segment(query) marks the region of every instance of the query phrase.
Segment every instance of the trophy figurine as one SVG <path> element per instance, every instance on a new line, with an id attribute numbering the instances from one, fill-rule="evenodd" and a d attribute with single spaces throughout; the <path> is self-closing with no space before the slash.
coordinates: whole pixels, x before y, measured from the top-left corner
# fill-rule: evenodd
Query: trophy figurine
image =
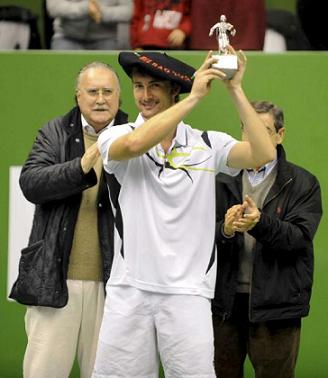
<path id="1" fill-rule="evenodd" d="M 218 43 L 218 54 L 213 55 L 213 57 L 217 58 L 218 62 L 211 66 L 222 71 L 227 75 L 227 79 L 231 79 L 235 73 L 238 68 L 237 56 L 229 53 L 228 49 L 229 41 L 229 35 L 233 36 L 236 34 L 236 30 L 232 24 L 228 23 L 225 15 L 221 15 L 219 22 L 212 26 L 209 32 L 209 36 L 212 36 L 215 32 Z"/>

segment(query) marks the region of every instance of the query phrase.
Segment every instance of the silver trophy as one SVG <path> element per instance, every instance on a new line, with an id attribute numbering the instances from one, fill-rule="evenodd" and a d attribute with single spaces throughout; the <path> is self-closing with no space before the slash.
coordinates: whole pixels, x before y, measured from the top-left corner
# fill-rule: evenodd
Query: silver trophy
<path id="1" fill-rule="evenodd" d="M 218 54 L 214 54 L 213 57 L 217 58 L 217 62 L 211 66 L 222 71 L 227 75 L 227 79 L 231 79 L 234 75 L 238 68 L 237 56 L 229 53 L 228 47 L 229 43 L 229 35 L 233 36 L 237 33 L 233 25 L 227 22 L 227 19 L 225 15 L 220 15 L 220 21 L 212 26 L 209 32 L 209 36 L 211 36 L 215 33 L 217 39 L 218 45 Z"/>

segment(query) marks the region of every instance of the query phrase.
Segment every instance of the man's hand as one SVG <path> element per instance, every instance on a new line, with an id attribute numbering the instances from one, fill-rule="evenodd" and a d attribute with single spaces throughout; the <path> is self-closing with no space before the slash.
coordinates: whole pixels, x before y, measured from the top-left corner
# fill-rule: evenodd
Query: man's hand
<path id="1" fill-rule="evenodd" d="M 218 60 L 212 57 L 212 51 L 209 51 L 203 63 L 198 70 L 194 73 L 194 81 L 190 95 L 191 97 L 195 97 L 199 99 L 205 96 L 209 93 L 212 80 L 223 80 L 227 77 L 223 72 L 217 69 L 212 68 L 212 64 L 216 63 Z"/>
<path id="2" fill-rule="evenodd" d="M 102 14 L 100 6 L 98 2 L 98 0 L 89 0 L 88 5 L 88 11 L 89 15 L 96 23 L 100 23 L 102 18 Z"/>
<path id="3" fill-rule="evenodd" d="M 232 226 L 236 232 L 245 232 L 250 230 L 259 222 L 261 214 L 256 204 L 250 196 L 246 195 L 243 204 L 241 205 L 243 208 L 243 216 L 238 219 L 234 221 Z"/>
<path id="4" fill-rule="evenodd" d="M 169 34 L 168 39 L 169 45 L 172 47 L 181 47 L 186 37 L 186 34 L 180 29 L 175 29 Z"/>
<path id="5" fill-rule="evenodd" d="M 239 205 L 235 205 L 228 209 L 225 215 L 225 219 L 223 229 L 224 234 L 227 236 L 233 236 L 237 230 L 234 224 L 238 219 L 242 218 L 243 213 L 244 209 L 243 205 L 237 204 Z"/>
<path id="6" fill-rule="evenodd" d="M 230 54 L 237 55 L 238 63 L 238 67 L 237 71 L 232 78 L 232 79 L 224 81 L 227 87 L 232 89 L 236 88 L 241 87 L 242 81 L 246 67 L 247 58 L 246 57 L 242 50 L 238 50 L 238 54 L 231 45 L 228 45 L 228 50 Z"/>
<path id="7" fill-rule="evenodd" d="M 97 145 L 97 141 L 87 149 L 81 159 L 81 166 L 84 173 L 87 174 L 95 165 L 100 155 Z"/>

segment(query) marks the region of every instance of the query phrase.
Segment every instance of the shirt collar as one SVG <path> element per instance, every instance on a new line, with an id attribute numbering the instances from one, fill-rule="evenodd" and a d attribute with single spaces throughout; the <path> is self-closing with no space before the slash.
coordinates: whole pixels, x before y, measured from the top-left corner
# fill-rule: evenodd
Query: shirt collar
<path id="1" fill-rule="evenodd" d="M 104 129 L 109 127 L 113 126 L 114 122 L 114 119 L 105 127 L 101 130 L 98 132 L 90 125 L 88 123 L 82 113 L 81 114 L 81 121 L 83 130 L 86 134 L 98 136 Z"/>
<path id="2" fill-rule="evenodd" d="M 258 173 L 262 173 L 266 175 L 270 173 L 277 163 L 277 158 L 263 166 L 258 170 L 257 171 L 253 169 L 247 169 L 248 172 L 256 174 Z"/>
<path id="3" fill-rule="evenodd" d="M 187 144 L 187 128 L 185 123 L 181 121 L 178 125 L 175 139 L 175 146 L 177 147 L 182 146 L 186 146 Z"/>

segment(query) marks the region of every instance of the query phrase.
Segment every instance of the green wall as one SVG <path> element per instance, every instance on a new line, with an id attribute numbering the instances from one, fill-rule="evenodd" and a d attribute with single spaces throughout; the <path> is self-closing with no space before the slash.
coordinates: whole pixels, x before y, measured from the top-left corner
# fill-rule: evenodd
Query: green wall
<path id="1" fill-rule="evenodd" d="M 76 53 L 34 52 L 0 52 L 1 155 L 0 164 L 1 185 L 0 198 L 1 215 L 0 240 L 0 378 L 21 378 L 21 364 L 26 341 L 23 322 L 24 306 L 6 301 L 6 288 L 8 233 L 8 175 L 10 166 L 23 164 L 38 129 L 49 119 L 65 112 L 73 105 L 74 82 L 76 74 L 81 66 L 96 59 L 108 62 L 118 69 L 122 79 L 123 108 L 128 111 L 133 119 L 136 114 L 131 93 L 131 85 L 117 64 L 117 53 L 94 53 L 86 52 Z M 322 187 L 324 204 L 327 208 L 328 176 L 326 172 L 328 154 L 327 149 L 328 131 L 328 77 L 327 73 L 328 61 L 328 53 L 288 53 L 280 55 L 271 55 L 260 53 L 247 53 L 248 65 L 244 83 L 245 90 L 251 99 L 269 99 L 275 102 L 285 110 L 287 132 L 285 145 L 289 159 L 312 171 L 318 177 Z M 327 221 L 324 217 L 315 240 L 315 279 L 310 316 L 303 321 L 302 339 L 297 371 L 297 378 L 328 378 L 327 352 L 328 348 L 328 305 L 327 301 L 328 283 L 327 271 L 328 255 L 324 250 L 328 244 Z M 194 127 L 208 129 L 221 129 L 239 138 L 239 122 L 227 93 L 220 83 L 213 83 L 212 92 L 187 119 Z M 197 52 L 175 52 L 176 56 L 196 66 L 200 64 L 205 54 Z M 78 377 L 76 367 L 71 377 Z M 247 378 L 252 376 L 247 367 Z"/>

